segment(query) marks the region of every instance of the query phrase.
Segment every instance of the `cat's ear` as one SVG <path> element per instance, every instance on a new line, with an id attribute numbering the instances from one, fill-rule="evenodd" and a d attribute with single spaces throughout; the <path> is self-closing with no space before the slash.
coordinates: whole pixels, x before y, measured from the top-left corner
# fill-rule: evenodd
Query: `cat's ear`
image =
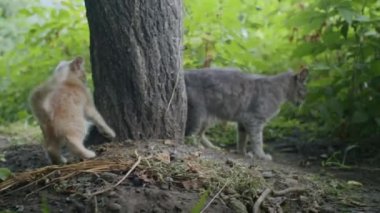
<path id="1" fill-rule="evenodd" d="M 74 58 L 70 64 L 70 70 L 73 71 L 79 71 L 83 69 L 84 67 L 84 61 L 83 57 L 79 56 L 75 58 Z"/>
<path id="2" fill-rule="evenodd" d="M 310 71 L 306 68 L 302 68 L 296 75 L 296 79 L 300 82 L 302 83 L 306 82 L 309 72 Z"/>

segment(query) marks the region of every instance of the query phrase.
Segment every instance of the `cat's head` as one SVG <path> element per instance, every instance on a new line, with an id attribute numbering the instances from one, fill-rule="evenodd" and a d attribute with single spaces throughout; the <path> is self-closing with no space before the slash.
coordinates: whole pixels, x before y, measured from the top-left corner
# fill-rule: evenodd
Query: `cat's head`
<path id="1" fill-rule="evenodd" d="M 294 105 L 299 106 L 302 104 L 306 96 L 307 92 L 306 82 L 309 72 L 310 71 L 306 68 L 302 68 L 300 71 L 294 74 L 292 74 L 292 78 L 290 83 L 291 83 L 290 87 L 291 87 L 288 94 L 288 100 L 294 104 Z"/>
<path id="2" fill-rule="evenodd" d="M 84 59 L 81 57 L 77 57 L 70 61 L 61 61 L 58 65 L 54 71 L 54 75 L 56 80 L 59 81 L 63 81 L 67 80 L 78 79 L 84 83 L 86 82 L 86 78 L 84 64 Z"/>

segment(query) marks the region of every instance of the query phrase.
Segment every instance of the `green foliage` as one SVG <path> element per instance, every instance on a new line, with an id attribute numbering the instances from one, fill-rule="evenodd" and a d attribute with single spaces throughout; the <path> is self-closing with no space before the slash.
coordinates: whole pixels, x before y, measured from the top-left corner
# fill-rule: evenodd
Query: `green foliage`
<path id="1" fill-rule="evenodd" d="M 184 66 L 188 68 L 214 66 L 239 67 L 247 72 L 264 73 L 277 73 L 290 68 L 296 69 L 305 64 L 311 68 L 311 77 L 308 84 L 309 94 L 303 107 L 299 111 L 292 107 L 284 107 L 279 119 L 269 126 L 275 131 L 266 133 L 267 136 L 281 136 L 280 129 L 306 125 L 307 130 L 321 132 L 325 135 L 332 134 L 347 139 L 363 138 L 380 131 L 380 111 L 378 107 L 380 103 L 380 2 L 373 0 L 359 0 L 355 1 L 339 0 L 334 1 L 322 0 L 308 0 L 304 1 L 286 0 L 251 1 L 245 0 L 185 0 L 184 39 Z M 59 61 L 69 59 L 80 54 L 89 60 L 89 34 L 86 20 L 83 0 L 62 0 L 42 5 L 39 0 L 29 1 L 22 0 L 12 1 L 0 0 L 0 40 L 2 44 L 0 50 L 0 124 L 30 118 L 26 100 L 30 89 L 46 78 Z M 227 143 L 236 137 L 232 133 L 222 139 Z M 20 9 L 24 3 L 28 5 L 27 9 Z M 211 135 L 217 135 L 216 131 L 211 131 Z M 288 118 L 297 118 L 297 121 Z"/>
<path id="2" fill-rule="evenodd" d="M 314 131 L 337 136 L 346 139 L 353 139 L 362 138 L 380 131 L 380 111 L 378 107 L 380 103 L 380 16 L 380 2 L 373 0 L 348 1 L 344 0 L 330 1 L 325 0 L 291 1 L 255 1 L 233 0 L 210 1 L 206 4 L 196 1 L 186 1 L 185 38 L 185 67 L 226 66 L 236 66 L 250 72 L 273 73 L 292 67 L 297 68 L 301 65 L 306 65 L 311 68 L 311 77 L 309 83 L 309 94 L 305 103 L 300 111 L 285 106 L 281 114 L 283 123 L 278 122 L 274 125 L 279 127 L 299 125 L 299 129 L 306 124 L 310 127 L 315 127 Z M 290 124 L 288 118 L 295 117 L 301 118 L 302 122 Z"/>
<path id="3" fill-rule="evenodd" d="M 378 107 L 380 103 L 380 80 L 380 51 L 379 47 L 380 41 L 380 2 L 368 0 L 358 1 L 348 1 L 342 0 L 332 1 L 319 0 L 311 1 L 299 8 L 295 16 L 291 16 L 287 24 L 295 29 L 292 35 L 295 39 L 294 43 L 296 47 L 291 57 L 298 57 L 308 61 L 313 71 L 309 87 L 310 91 L 302 113 L 311 120 L 316 120 L 323 130 L 337 135 L 343 138 L 353 138 L 364 137 L 380 130 L 380 112 Z"/>
<path id="4" fill-rule="evenodd" d="M 204 192 L 203 192 L 198 201 L 192 209 L 191 212 L 193 213 L 197 213 L 202 212 L 202 210 L 205 206 L 208 198 L 209 196 L 209 190 L 208 190 Z"/>
<path id="5" fill-rule="evenodd" d="M 48 204 L 47 196 L 45 195 L 42 196 L 41 205 L 41 212 L 44 213 L 49 213 L 51 212 Z"/>
<path id="6" fill-rule="evenodd" d="M 211 141 L 212 142 L 217 144 L 220 146 L 230 146 L 236 144 L 237 136 L 236 124 L 225 122 L 227 123 L 224 123 L 218 124 L 212 127 L 208 130 L 207 135 Z"/>
<path id="7" fill-rule="evenodd" d="M 88 43 L 89 35 L 88 28 L 85 16 L 84 6 L 81 0 L 73 1 L 62 1 L 52 5 L 35 5 L 18 11 L 17 19 L 23 19 L 25 28 L 20 32 L 24 32 L 18 45 L 0 57 L 0 122 L 8 122 L 23 119 L 30 117 L 27 108 L 27 97 L 31 89 L 46 78 L 61 60 L 68 60 L 77 55 L 81 55 L 88 58 L 89 54 Z"/>
<path id="8" fill-rule="evenodd" d="M 12 172 L 7 168 L 1 168 L 0 166 L 0 180 L 3 181 L 5 180 L 12 175 Z"/>
<path id="9" fill-rule="evenodd" d="M 287 28 L 283 27 L 283 23 L 287 13 L 291 12 L 291 5 L 289 2 L 267 1 L 225 0 L 211 0 L 207 1 L 199 0 L 194 0 L 190 1 L 185 1 L 186 8 L 185 21 L 185 35 L 184 44 L 185 48 L 184 57 L 184 66 L 192 68 L 196 67 L 221 66 L 239 67 L 254 72 L 277 72 L 298 65 L 300 61 L 289 58 L 293 47 L 288 44 L 287 36 L 288 32 Z"/>
<path id="10" fill-rule="evenodd" d="M 16 43 L 20 41 L 20 33 L 26 32 L 24 30 L 25 24 L 23 23 L 24 19 L 17 16 L 17 14 L 23 6 L 32 6 L 32 2 L 25 0 L 15 0 L 11 1 L 7 0 L 0 0 L 0 56 L 4 54 L 5 52 L 10 50 L 15 47 Z"/>

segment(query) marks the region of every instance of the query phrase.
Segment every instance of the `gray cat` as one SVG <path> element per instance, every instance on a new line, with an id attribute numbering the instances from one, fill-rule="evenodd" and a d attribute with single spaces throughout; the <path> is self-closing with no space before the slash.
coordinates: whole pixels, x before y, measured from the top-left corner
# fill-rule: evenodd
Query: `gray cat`
<path id="1" fill-rule="evenodd" d="M 306 96 L 306 79 L 309 71 L 305 68 L 301 69 L 297 74 L 290 71 L 271 76 L 255 75 L 242 73 L 238 70 L 226 69 L 211 69 L 188 70 L 185 74 L 185 80 L 188 99 L 188 113 L 186 127 L 186 136 L 196 135 L 200 137 L 202 144 L 208 147 L 216 148 L 205 136 L 205 132 L 210 125 L 215 121 L 220 120 L 237 122 L 238 126 L 238 134 L 237 151 L 245 156 L 247 140 L 251 141 L 251 147 L 252 153 L 260 159 L 271 160 L 271 155 L 267 154 L 263 151 L 263 130 L 268 121 L 276 115 L 279 111 L 282 103 L 289 101 L 296 105 L 300 105 Z"/>

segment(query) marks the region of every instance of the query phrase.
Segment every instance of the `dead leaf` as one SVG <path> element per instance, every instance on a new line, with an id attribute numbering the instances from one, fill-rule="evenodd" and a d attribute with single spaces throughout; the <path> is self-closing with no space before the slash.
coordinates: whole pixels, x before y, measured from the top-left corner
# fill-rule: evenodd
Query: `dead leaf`
<path id="1" fill-rule="evenodd" d="M 356 206 L 365 207 L 366 205 L 367 204 L 358 201 L 352 200 L 350 200 L 350 203 Z"/>
<path id="2" fill-rule="evenodd" d="M 169 164 L 170 162 L 170 153 L 167 151 L 163 151 L 162 153 L 158 153 L 156 157 L 155 158 L 160 161 L 164 163 Z"/>
<path id="3" fill-rule="evenodd" d="M 166 145 L 174 145 L 175 144 L 173 140 L 169 140 L 168 139 L 164 140 L 163 144 L 164 143 Z"/>
<path id="4" fill-rule="evenodd" d="M 347 181 L 347 184 L 351 186 L 353 186 L 362 187 L 363 185 L 363 184 L 357 181 L 352 180 L 348 180 L 350 181 Z"/>
<path id="5" fill-rule="evenodd" d="M 188 190 L 193 189 L 191 190 L 196 190 L 200 188 L 201 184 L 199 180 L 197 179 L 193 180 L 191 180 L 183 181 L 182 184 L 185 189 Z"/>
<path id="6" fill-rule="evenodd" d="M 201 173 L 201 166 L 199 164 L 192 162 L 187 162 L 188 170 L 189 171 L 193 173 Z"/>
<path id="7" fill-rule="evenodd" d="M 145 171 L 147 170 L 143 170 L 139 172 L 135 172 L 135 175 L 144 182 L 147 183 L 153 183 L 155 182 L 153 178 Z"/>
<path id="8" fill-rule="evenodd" d="M 196 152 L 192 152 L 191 155 L 196 157 L 200 157 L 202 153 L 201 151 L 194 151 Z"/>

